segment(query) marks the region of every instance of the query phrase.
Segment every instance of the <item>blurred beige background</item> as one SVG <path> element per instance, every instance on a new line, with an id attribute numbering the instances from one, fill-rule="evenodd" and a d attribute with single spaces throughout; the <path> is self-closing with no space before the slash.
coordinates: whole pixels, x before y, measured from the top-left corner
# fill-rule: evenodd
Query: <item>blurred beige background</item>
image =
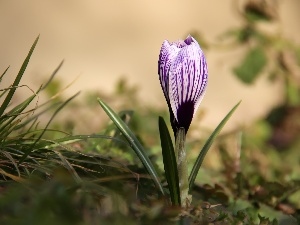
<path id="1" fill-rule="evenodd" d="M 199 31 L 209 43 L 216 43 L 219 35 L 231 28 L 239 26 L 242 22 L 234 9 L 234 0 L 211 0 L 171 1 L 111 0 L 107 1 L 93 0 L 80 1 L 76 0 L 57 0 L 51 1 L 39 0 L 17 1 L 12 0 L 8 1 L 0 0 L 0 72 L 4 71 L 7 66 L 11 65 L 7 76 L 1 84 L 1 89 L 11 83 L 36 36 L 40 34 L 40 40 L 29 65 L 22 83 L 36 88 L 56 67 L 62 59 L 66 60 L 64 65 L 57 77 L 67 84 L 80 75 L 79 79 L 66 91 L 65 96 L 69 96 L 79 90 L 83 92 L 94 89 L 110 92 L 114 89 L 114 85 L 119 78 L 126 76 L 130 84 L 139 86 L 140 97 L 144 103 L 160 107 L 167 107 L 159 84 L 157 72 L 157 63 L 159 51 L 163 40 L 167 39 L 171 41 L 184 38 L 190 31 Z M 280 83 L 274 84 L 267 81 L 265 76 L 261 76 L 253 86 L 247 86 L 238 81 L 231 72 L 232 67 L 243 57 L 244 49 L 236 48 L 231 51 L 213 48 L 205 51 L 209 67 L 209 85 L 204 99 L 201 106 L 206 112 L 203 122 L 204 126 L 214 127 L 218 123 L 234 104 L 241 100 L 242 104 L 230 122 L 229 127 L 246 124 L 263 115 L 267 109 L 279 103 L 282 98 L 282 88 Z M 269 32 L 278 32 L 289 39 L 300 43 L 300 0 L 280 0 L 279 6 L 280 23 L 271 24 Z"/>

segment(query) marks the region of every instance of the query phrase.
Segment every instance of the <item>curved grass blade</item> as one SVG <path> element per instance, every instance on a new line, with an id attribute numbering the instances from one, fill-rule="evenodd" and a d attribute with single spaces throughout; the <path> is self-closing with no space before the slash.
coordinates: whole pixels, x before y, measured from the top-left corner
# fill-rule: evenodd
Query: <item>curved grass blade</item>
<path id="1" fill-rule="evenodd" d="M 53 152 L 55 152 L 60 159 L 63 165 L 70 173 L 72 175 L 74 179 L 77 183 L 82 183 L 82 179 L 80 178 L 78 174 L 74 168 L 66 158 L 58 151 L 53 150 Z"/>
<path id="2" fill-rule="evenodd" d="M 35 113 L 35 114 L 24 121 L 22 121 L 14 128 L 17 130 L 22 128 L 29 124 L 31 122 L 36 121 L 39 117 L 45 113 L 50 111 L 50 109 L 57 107 L 60 103 L 58 102 L 56 103 L 54 103 L 41 111 L 37 113 Z M 39 106 L 35 109 L 37 109 L 41 108 L 41 106 Z M 30 129 L 31 128 L 28 128 L 28 132 Z"/>
<path id="3" fill-rule="evenodd" d="M 5 171 L 1 168 L 0 169 L 0 174 L 4 176 L 8 177 L 15 181 L 20 183 L 24 183 L 25 181 L 26 180 L 22 178 L 14 175 Z"/>
<path id="4" fill-rule="evenodd" d="M 106 135 L 100 135 L 96 134 L 88 135 L 71 135 L 67 134 L 68 136 L 54 140 L 40 139 L 39 141 L 35 146 L 34 150 L 41 149 L 52 149 L 61 145 L 61 144 L 66 145 L 74 143 L 81 141 L 85 141 L 89 139 L 97 139 L 101 138 L 103 139 L 112 140 L 121 143 L 126 146 L 130 147 L 130 144 L 129 144 L 124 140 L 116 138 Z M 31 131 L 27 133 L 16 136 L 17 138 L 21 138 L 23 139 L 21 139 L 24 145 L 32 145 L 35 141 L 36 143 L 36 138 L 22 138 L 26 135 L 32 135 L 39 134 L 44 132 L 44 129 L 40 130 L 37 130 Z M 50 129 L 45 130 L 48 132 L 56 132 L 65 133 L 63 132 L 58 130 Z M 6 144 L 10 144 L 10 142 L 6 140 Z M 12 140 L 12 144 L 16 143 L 14 142 L 16 141 Z M 18 153 L 23 154 L 22 150 Z"/>
<path id="5" fill-rule="evenodd" d="M 1 151 L 0 152 L 2 154 L 7 158 L 8 158 L 11 163 L 14 167 L 19 177 L 21 176 L 21 174 L 18 167 L 16 162 L 9 152 L 3 150 Z"/>
<path id="6" fill-rule="evenodd" d="M 23 102 L 15 107 L 9 112 L 2 116 L 2 118 L 0 126 L 0 131 L 1 137 L 6 136 L 2 134 L 5 133 L 3 132 L 8 133 L 10 132 L 8 128 L 7 130 L 7 126 L 11 125 L 16 118 L 20 115 L 32 101 L 36 96 L 37 95 L 32 95 Z M 9 134 L 5 135 L 7 136 Z"/>
<path id="7" fill-rule="evenodd" d="M 179 181 L 177 165 L 176 160 L 175 153 L 171 137 L 165 122 L 163 118 L 159 116 L 159 127 L 161 144 L 163 159 L 165 173 L 170 193 L 171 201 L 173 205 L 180 205 L 180 196 Z"/>
<path id="8" fill-rule="evenodd" d="M 221 130 L 234 112 L 237 108 L 241 102 L 240 100 L 230 111 L 220 123 L 213 132 L 208 139 L 204 145 L 202 149 L 195 162 L 189 177 L 189 191 L 191 191 L 194 185 L 195 180 L 199 170 L 205 157 L 213 142 Z"/>
<path id="9" fill-rule="evenodd" d="M 30 59 L 33 52 L 37 44 L 39 37 L 39 35 L 34 42 L 30 50 L 21 67 L 20 70 L 17 75 L 12 86 L 13 88 L 9 91 L 0 108 L 0 116 L 1 118 L 5 110 L 9 104 L 16 90 L 17 86 L 18 86 L 21 79 L 25 71 Z"/>
<path id="10" fill-rule="evenodd" d="M 35 146 L 40 140 L 46 131 L 48 127 L 57 114 L 63 109 L 66 105 L 67 104 L 77 96 L 78 96 L 80 92 L 77 92 L 76 94 L 72 96 L 60 105 L 56 110 L 48 122 L 43 131 L 35 141 L 25 152 L 22 158 L 20 159 L 19 164 L 22 163 L 34 148 Z"/>
<path id="11" fill-rule="evenodd" d="M 152 163 L 146 154 L 146 152 L 141 144 L 133 133 L 121 118 L 106 104 L 98 98 L 99 99 L 97 99 L 100 105 L 117 127 L 124 136 L 143 164 L 148 172 L 151 176 L 155 184 L 164 196 L 166 194 L 165 193 L 161 183 L 160 183 L 158 175 Z"/>
<path id="12" fill-rule="evenodd" d="M 8 66 L 5 71 L 1 74 L 0 78 L 0 82 L 1 82 L 4 76 L 8 70 L 9 68 L 9 66 Z"/>
<path id="13" fill-rule="evenodd" d="M 0 98 L 1 98 L 6 94 L 9 89 L 7 88 L 5 89 L 1 89 L 0 91 L 2 91 L 1 95 L 0 93 Z"/>
<path id="14" fill-rule="evenodd" d="M 55 69 L 46 83 L 46 84 L 43 85 L 41 89 L 42 90 L 44 90 L 51 82 L 55 76 L 62 66 L 64 62 L 64 60 L 62 60 L 56 69 Z"/>

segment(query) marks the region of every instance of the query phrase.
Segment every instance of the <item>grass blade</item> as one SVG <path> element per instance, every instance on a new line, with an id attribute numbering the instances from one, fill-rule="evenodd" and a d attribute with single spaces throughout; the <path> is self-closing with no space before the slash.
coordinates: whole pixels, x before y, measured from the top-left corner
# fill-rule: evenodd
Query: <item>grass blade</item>
<path id="1" fill-rule="evenodd" d="M 51 82 L 55 76 L 62 66 L 64 62 L 64 60 L 61 61 L 61 62 L 56 69 L 55 69 L 46 83 L 46 84 L 43 85 L 41 89 L 42 90 L 44 90 L 46 87 L 47 89 L 47 87 Z"/>
<path id="2" fill-rule="evenodd" d="M 58 151 L 53 150 L 53 152 L 55 152 L 61 160 L 61 161 L 63 165 L 70 173 L 73 177 L 74 179 L 77 183 L 81 183 L 82 181 L 81 179 L 74 168 L 64 156 Z"/>
<path id="3" fill-rule="evenodd" d="M 104 135 L 93 134 L 91 135 L 72 135 L 58 139 L 55 140 L 57 141 L 55 142 L 67 145 L 65 144 L 71 144 L 82 140 L 93 139 L 97 139 L 101 138 L 103 139 L 107 139 L 119 142 L 125 145 L 129 144 L 123 140 L 115 138 L 110 136 Z M 35 146 L 38 148 L 45 148 L 49 149 L 53 148 L 57 146 L 57 144 L 50 142 L 44 141 L 46 142 L 39 142 L 39 144 Z"/>
<path id="4" fill-rule="evenodd" d="M 10 125 L 11 125 L 16 118 L 20 115 L 32 101 L 32 100 L 37 96 L 33 95 L 31 96 L 23 102 L 15 107 L 9 112 L 7 114 L 3 115 L 0 121 L 0 133 L 3 138 L 3 132 L 9 133 L 7 132 L 9 131 L 5 128 Z"/>
<path id="5" fill-rule="evenodd" d="M 237 108 L 241 102 L 241 101 L 235 105 L 225 117 L 216 128 L 210 136 L 204 145 L 200 153 L 197 158 L 195 163 L 190 174 L 189 179 L 189 191 L 191 191 L 194 185 L 195 180 L 199 170 L 201 166 L 206 154 L 210 148 L 213 142 L 221 130 L 234 112 Z"/>
<path id="6" fill-rule="evenodd" d="M 77 96 L 78 96 L 80 92 L 79 92 L 72 96 L 60 105 L 56 110 L 48 122 L 46 126 L 43 131 L 35 141 L 25 152 L 22 158 L 20 159 L 19 164 L 22 163 L 34 148 L 36 145 L 40 140 L 46 131 L 48 127 L 57 114 L 64 108 L 66 104 L 67 104 Z"/>
<path id="7" fill-rule="evenodd" d="M 23 121 L 15 127 L 16 131 L 18 129 L 20 129 L 24 127 L 30 123 L 30 122 L 35 121 L 42 115 L 45 114 L 45 113 L 50 111 L 50 109 L 57 107 L 60 103 L 58 102 L 56 103 L 55 103 L 49 106 L 43 110 L 37 113 L 35 113 L 35 114 L 24 121 Z M 41 108 L 41 106 L 39 106 L 35 109 Z M 30 130 L 29 128 L 28 131 Z"/>
<path id="8" fill-rule="evenodd" d="M 9 68 L 9 66 L 8 66 L 5 71 L 1 74 L 0 78 L 0 82 L 1 82 L 4 76 L 8 70 Z"/>
<path id="9" fill-rule="evenodd" d="M 14 175 L 5 171 L 1 168 L 0 169 L 0 174 L 4 176 L 8 177 L 17 182 L 21 183 L 25 183 L 25 179 L 22 178 Z"/>
<path id="10" fill-rule="evenodd" d="M 173 145 L 168 129 L 164 120 L 162 117 L 159 117 L 159 127 L 161 144 L 163 159 L 165 174 L 167 180 L 170 193 L 171 200 L 173 205 L 180 205 L 180 197 L 179 180 L 177 166 L 174 148 Z"/>
<path id="11" fill-rule="evenodd" d="M 25 71 L 30 59 L 35 47 L 36 47 L 37 41 L 38 43 L 39 36 L 38 36 L 32 46 L 20 69 L 17 76 L 16 77 L 12 86 L 13 87 L 8 93 L 5 99 L 0 108 L 0 117 L 2 116 L 5 110 L 9 104 L 16 90 L 17 86 L 18 86 L 21 79 Z"/>
<path id="12" fill-rule="evenodd" d="M 16 171 L 17 172 L 19 177 L 21 176 L 21 174 L 18 167 L 16 162 L 9 152 L 2 150 L 0 153 L 4 155 L 6 157 L 7 157 L 14 167 Z"/>
<path id="13" fill-rule="evenodd" d="M 125 123 L 111 108 L 98 98 L 98 101 L 100 105 L 117 127 L 124 136 L 143 164 L 148 172 L 151 176 L 155 184 L 164 196 L 165 194 L 162 185 L 159 180 L 159 178 L 155 169 L 152 163 L 146 154 L 146 152 L 141 144 L 133 133 Z"/>

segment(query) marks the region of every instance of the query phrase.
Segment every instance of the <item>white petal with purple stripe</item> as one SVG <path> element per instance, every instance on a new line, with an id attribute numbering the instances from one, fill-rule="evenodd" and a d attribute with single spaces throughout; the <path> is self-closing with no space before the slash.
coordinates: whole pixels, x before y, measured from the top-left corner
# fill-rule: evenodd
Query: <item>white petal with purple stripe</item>
<path id="1" fill-rule="evenodd" d="M 189 36 L 183 41 L 179 41 L 171 43 L 164 41 L 160 52 L 158 66 L 159 64 L 159 71 L 158 71 L 162 88 L 170 109 L 177 122 L 175 125 L 177 129 L 180 127 L 184 127 L 187 132 L 192 119 L 204 95 L 207 84 L 208 73 L 206 59 L 197 41 L 193 37 Z M 173 123 L 171 127 L 175 127 Z"/>

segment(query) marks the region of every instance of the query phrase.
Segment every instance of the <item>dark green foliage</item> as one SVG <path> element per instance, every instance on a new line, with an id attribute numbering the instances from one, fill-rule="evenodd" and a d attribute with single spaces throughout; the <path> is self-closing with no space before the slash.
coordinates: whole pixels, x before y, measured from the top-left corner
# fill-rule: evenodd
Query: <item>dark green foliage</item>
<path id="1" fill-rule="evenodd" d="M 240 102 L 234 106 L 231 110 L 224 118 L 219 124 L 210 136 L 205 143 L 198 156 L 195 163 L 194 164 L 191 172 L 189 178 L 189 190 L 191 191 L 194 185 L 195 180 L 202 163 L 208 151 L 213 143 L 215 139 L 226 123 L 237 108 L 239 106 Z"/>
<path id="2" fill-rule="evenodd" d="M 253 83 L 265 66 L 267 62 L 267 59 L 264 51 L 261 47 L 258 47 L 251 49 L 247 54 L 243 60 L 240 65 L 233 70 L 237 77 L 242 81 L 247 84 L 249 84 Z"/>
<path id="3" fill-rule="evenodd" d="M 136 137 L 120 117 L 107 105 L 102 101 L 99 98 L 98 101 L 101 106 L 114 123 L 118 128 L 123 135 L 136 153 L 147 170 L 148 172 L 152 177 L 154 182 L 163 195 L 165 195 L 163 188 L 159 180 L 158 174 L 157 173 L 152 163 L 146 154 L 146 152 L 141 144 Z"/>
<path id="4" fill-rule="evenodd" d="M 277 2 L 275 1 L 271 1 L 253 0 L 249 0 L 251 1 L 246 1 L 244 5 L 244 17 L 250 22 L 254 22 L 262 20 L 269 21 L 277 19 L 278 16 L 277 11 Z"/>
<path id="5" fill-rule="evenodd" d="M 175 155 L 175 151 L 173 145 L 168 129 L 163 118 L 159 116 L 159 127 L 161 143 L 162 152 L 164 168 L 165 173 L 168 184 L 168 186 L 170 193 L 170 197 L 173 205 L 180 205 L 180 197 L 179 180 L 178 175 L 177 164 Z"/>
<path id="6" fill-rule="evenodd" d="M 30 50 L 19 71 L 18 75 L 17 75 L 13 84 L 9 91 L 0 108 L 0 121 L 2 121 L 2 117 L 4 112 L 8 106 L 17 88 L 24 73 L 28 64 L 32 54 L 35 48 L 39 38 L 39 36 L 38 36 L 32 46 Z M 4 76 L 8 69 L 9 68 L 7 68 L 2 75 L 1 78 Z"/>

